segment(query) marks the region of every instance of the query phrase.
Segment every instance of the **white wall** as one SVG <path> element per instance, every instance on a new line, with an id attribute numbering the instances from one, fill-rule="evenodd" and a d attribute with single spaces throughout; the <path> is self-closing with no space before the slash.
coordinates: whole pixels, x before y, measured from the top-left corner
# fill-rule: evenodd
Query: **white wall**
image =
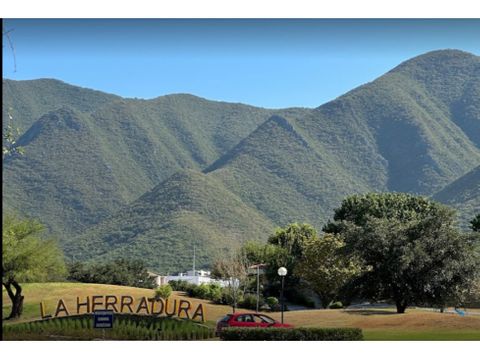
<path id="1" fill-rule="evenodd" d="M 224 287 L 228 285 L 228 281 L 219 280 L 204 276 L 194 276 L 182 275 L 180 276 L 167 276 L 167 281 L 177 280 L 175 281 L 182 280 L 196 285 L 207 284 L 215 283 L 223 287 Z"/>

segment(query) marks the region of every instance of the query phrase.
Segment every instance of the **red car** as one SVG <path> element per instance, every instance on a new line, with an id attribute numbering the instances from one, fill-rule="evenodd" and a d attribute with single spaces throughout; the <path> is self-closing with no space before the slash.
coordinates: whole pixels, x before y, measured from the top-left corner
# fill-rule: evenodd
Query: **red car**
<path id="1" fill-rule="evenodd" d="M 290 328 L 294 326 L 290 324 L 282 324 L 279 322 L 266 315 L 258 313 L 235 313 L 233 314 L 228 314 L 224 317 L 217 321 L 216 330 L 217 335 L 221 332 L 223 328 L 228 327 L 267 327 L 286 328 Z"/>

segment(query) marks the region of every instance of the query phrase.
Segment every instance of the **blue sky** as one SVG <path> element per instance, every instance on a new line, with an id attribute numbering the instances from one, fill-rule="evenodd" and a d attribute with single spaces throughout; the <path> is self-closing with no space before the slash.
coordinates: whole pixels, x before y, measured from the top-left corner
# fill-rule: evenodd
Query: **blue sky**
<path id="1" fill-rule="evenodd" d="M 16 55 L 16 73 L 14 69 L 12 51 L 5 45 L 3 51 L 3 77 L 13 79 L 56 78 L 72 84 L 108 92 L 127 97 L 150 98 L 173 93 L 188 93 L 214 100 L 245 103 L 271 108 L 297 106 L 316 107 L 364 83 L 372 80 L 409 58 L 432 50 L 454 48 L 480 55 L 480 20 L 349 20 L 345 19 L 315 20 L 208 19 L 128 20 L 77 19 L 71 20 L 12 20 L 5 20 L 5 30 L 13 29 L 11 35 Z"/>

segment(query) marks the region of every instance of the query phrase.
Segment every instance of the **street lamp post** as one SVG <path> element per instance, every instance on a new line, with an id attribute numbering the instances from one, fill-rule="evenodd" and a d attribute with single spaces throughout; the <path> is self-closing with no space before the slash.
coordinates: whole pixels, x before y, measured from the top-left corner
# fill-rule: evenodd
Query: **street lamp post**
<path id="1" fill-rule="evenodd" d="M 261 266 L 257 265 L 257 292 L 256 307 L 256 311 L 258 314 L 259 310 L 259 302 L 260 280 L 260 267 Z"/>
<path id="2" fill-rule="evenodd" d="M 287 269 L 284 267 L 280 267 L 277 272 L 278 274 L 281 278 L 281 322 L 283 325 L 284 321 L 284 279 L 287 274 Z"/>

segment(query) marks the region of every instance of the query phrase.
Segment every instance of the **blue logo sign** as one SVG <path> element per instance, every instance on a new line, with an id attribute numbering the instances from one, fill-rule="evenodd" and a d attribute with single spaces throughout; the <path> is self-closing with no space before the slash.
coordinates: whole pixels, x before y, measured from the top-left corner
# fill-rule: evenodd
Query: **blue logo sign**
<path id="1" fill-rule="evenodd" d="M 103 310 L 99 311 L 96 311 L 93 313 L 94 317 L 94 328 L 112 328 L 113 326 L 113 310 Z"/>

